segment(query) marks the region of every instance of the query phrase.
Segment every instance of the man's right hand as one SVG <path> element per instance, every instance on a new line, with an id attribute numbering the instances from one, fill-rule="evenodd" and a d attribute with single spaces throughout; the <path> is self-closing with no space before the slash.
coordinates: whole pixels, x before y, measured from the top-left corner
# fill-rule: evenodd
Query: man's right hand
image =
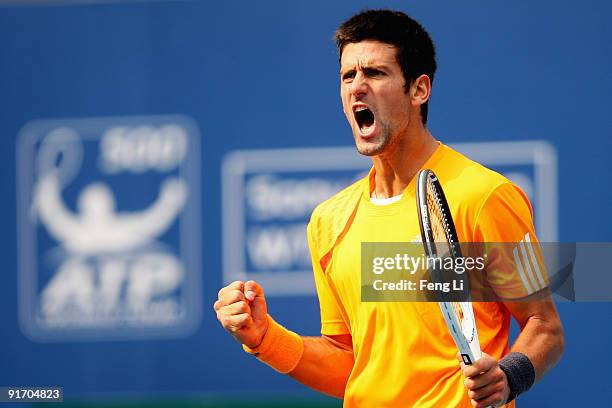
<path id="1" fill-rule="evenodd" d="M 236 340 L 250 348 L 254 348 L 260 345 L 268 328 L 267 309 L 266 303 L 262 289 L 260 285 L 254 281 L 236 281 L 221 289 L 218 294 L 218 300 L 214 303 L 214 307 L 217 317 L 224 329 L 228 331 Z"/>

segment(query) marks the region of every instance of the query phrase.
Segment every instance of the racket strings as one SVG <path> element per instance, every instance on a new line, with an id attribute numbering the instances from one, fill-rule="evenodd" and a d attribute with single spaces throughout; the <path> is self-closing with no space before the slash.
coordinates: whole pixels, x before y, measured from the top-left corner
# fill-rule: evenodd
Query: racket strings
<path id="1" fill-rule="evenodd" d="M 459 322 L 462 323 L 464 318 L 463 310 L 459 302 L 452 302 L 452 305 L 453 311 Z"/>
<path id="2" fill-rule="evenodd" d="M 466 302 L 451 302 L 453 311 L 463 334 L 469 342 L 472 342 L 476 334 L 476 328 L 472 308 L 470 303 Z"/>
<path id="3" fill-rule="evenodd" d="M 454 253 L 453 249 L 450 244 L 452 240 L 451 226 L 440 196 L 432 181 L 428 180 L 427 185 L 427 202 L 430 213 L 430 219 L 432 232 L 437 251 L 439 257 L 446 257 Z"/>

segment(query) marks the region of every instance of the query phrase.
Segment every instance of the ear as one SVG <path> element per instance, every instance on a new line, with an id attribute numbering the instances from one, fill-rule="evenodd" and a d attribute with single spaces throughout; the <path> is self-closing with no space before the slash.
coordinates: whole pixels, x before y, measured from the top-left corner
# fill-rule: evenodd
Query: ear
<path id="1" fill-rule="evenodd" d="M 410 93 L 411 103 L 414 108 L 423 104 L 429 100 L 431 93 L 431 80 L 427 75 L 423 74 L 417 78 L 413 81 L 410 87 Z"/>

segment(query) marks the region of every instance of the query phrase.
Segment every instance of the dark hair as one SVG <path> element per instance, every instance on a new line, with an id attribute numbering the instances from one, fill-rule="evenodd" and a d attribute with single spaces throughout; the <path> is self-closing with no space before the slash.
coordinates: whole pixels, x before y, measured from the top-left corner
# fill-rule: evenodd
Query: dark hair
<path id="1" fill-rule="evenodd" d="M 368 10 L 360 12 L 341 24 L 334 34 L 334 39 L 338 49 L 339 58 L 341 57 L 343 49 L 347 44 L 360 42 L 366 40 L 374 40 L 395 46 L 397 50 L 396 60 L 400 66 L 406 81 L 405 86 L 406 90 L 415 79 L 425 73 L 433 83 L 436 66 L 434 45 L 427 31 L 416 21 L 402 12 L 382 9 L 380 10 Z M 422 122 L 426 125 L 428 113 L 427 101 L 421 107 Z"/>

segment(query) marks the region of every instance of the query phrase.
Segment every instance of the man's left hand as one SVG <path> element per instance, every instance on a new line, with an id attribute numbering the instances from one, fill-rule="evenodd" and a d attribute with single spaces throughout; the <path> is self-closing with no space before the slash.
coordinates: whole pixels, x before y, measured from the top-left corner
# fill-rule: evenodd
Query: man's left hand
<path id="1" fill-rule="evenodd" d="M 471 365 L 466 365 L 461 361 L 461 369 L 465 379 L 464 383 L 468 391 L 468 395 L 473 406 L 478 408 L 495 407 L 503 406 L 510 394 L 510 390 L 506 375 L 501 369 L 498 364 L 498 360 L 483 352 L 482 357 Z M 462 361 L 460 354 L 458 353 L 457 358 Z"/>

